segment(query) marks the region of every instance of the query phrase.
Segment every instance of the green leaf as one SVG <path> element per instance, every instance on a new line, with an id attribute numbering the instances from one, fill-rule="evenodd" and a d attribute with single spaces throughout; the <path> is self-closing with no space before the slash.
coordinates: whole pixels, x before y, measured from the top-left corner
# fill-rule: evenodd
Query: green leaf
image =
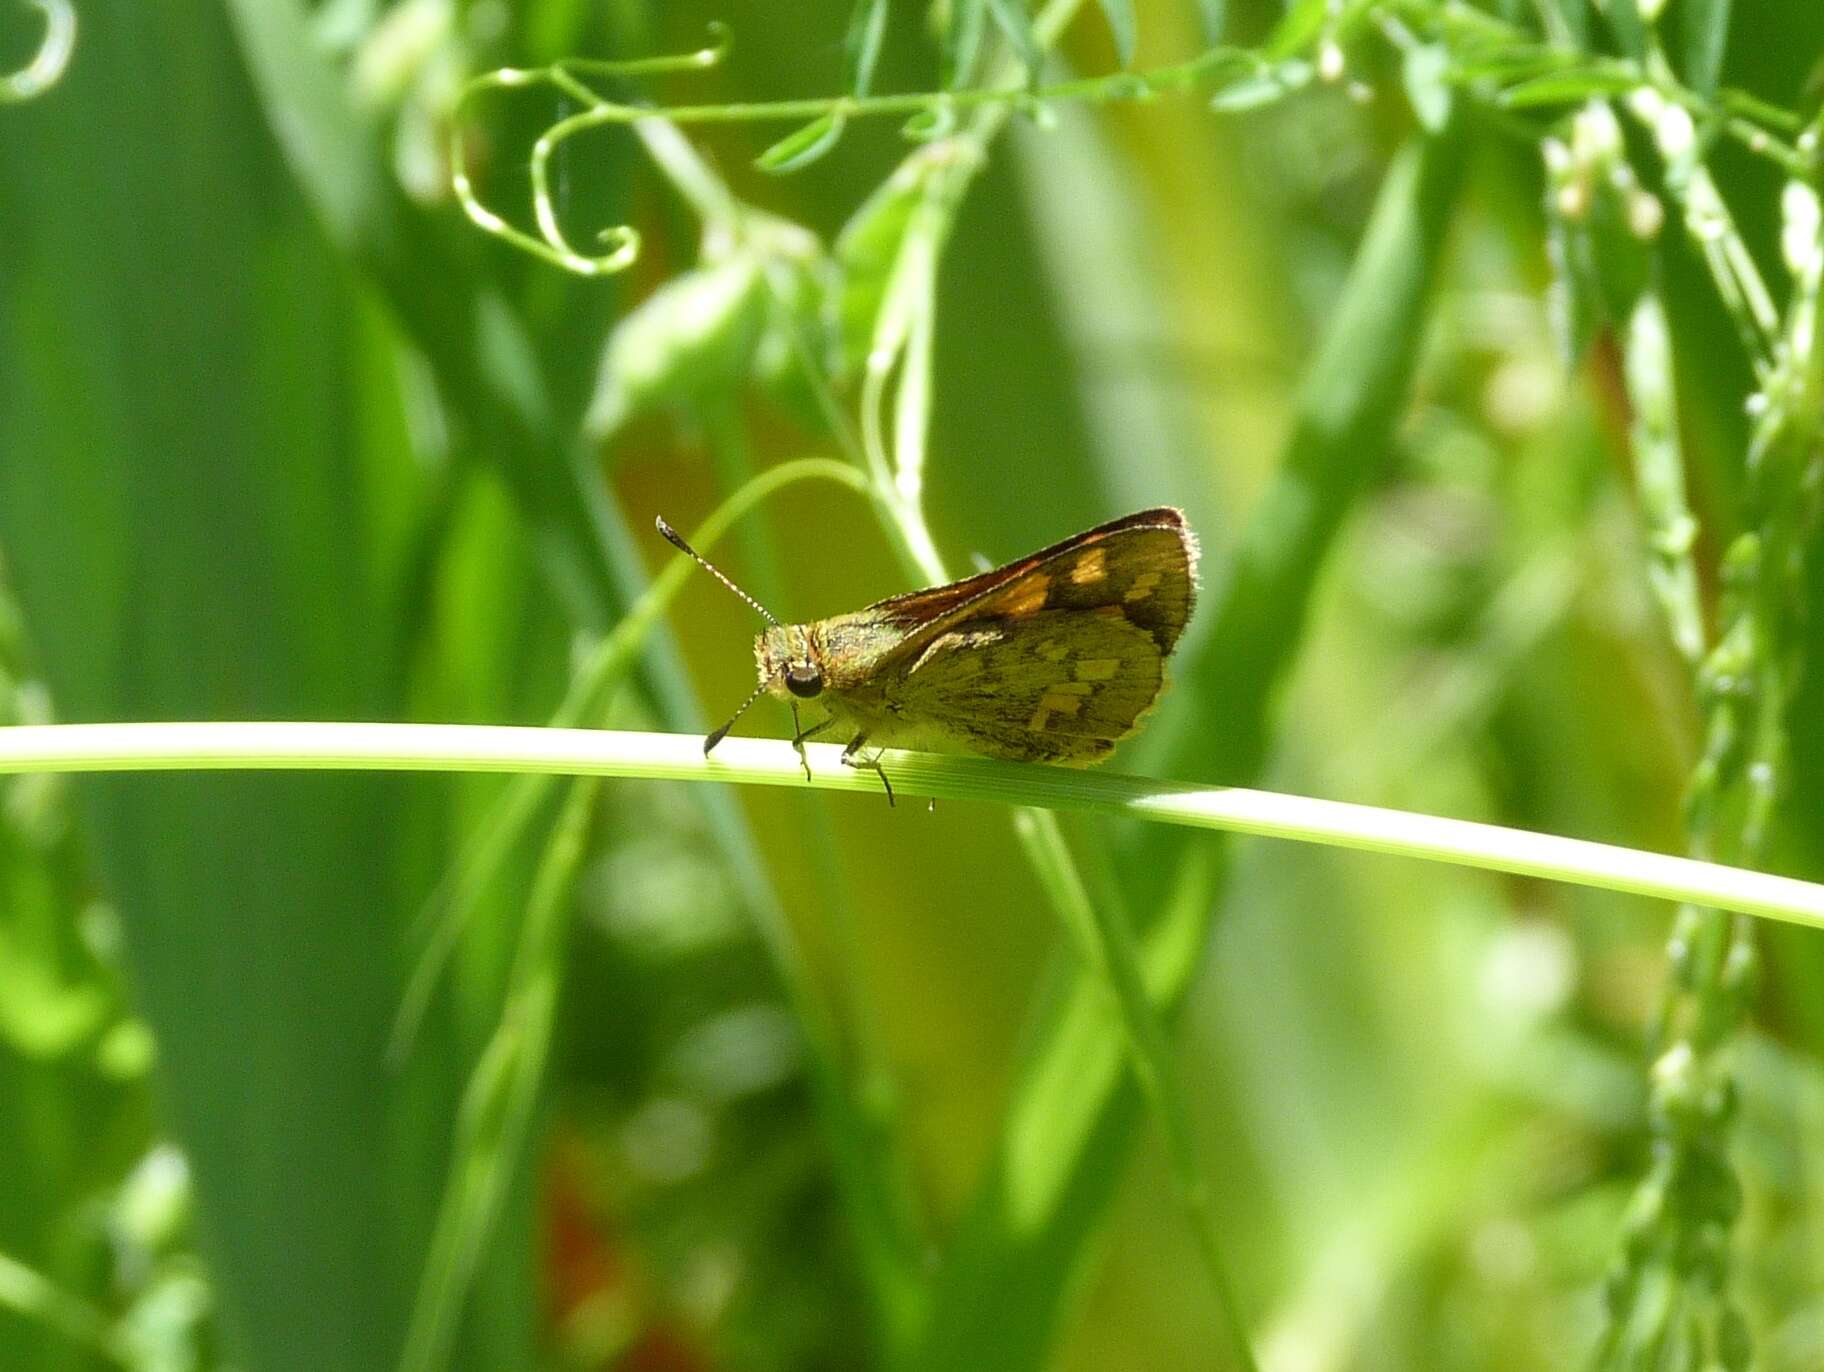
<path id="1" fill-rule="evenodd" d="M 888 0 L 857 0 L 845 42 L 848 65 L 848 85 L 851 92 L 858 97 L 865 96 L 870 92 L 884 38 L 888 16 Z"/>
<path id="2" fill-rule="evenodd" d="M 1026 72 L 1029 84 L 1036 84 L 1042 70 L 1044 55 L 1024 0 L 986 0 L 989 12 L 1017 54 Z"/>
<path id="3" fill-rule="evenodd" d="M 1226 705 L 1222 732 L 1189 726 L 1163 740 L 1173 752 L 1166 770 L 1208 770 L 1245 785 L 1267 757 L 1269 707 L 1295 653 L 1324 557 L 1357 501 L 1385 473 L 1423 339 L 1431 285 L 1438 271 L 1464 160 L 1462 147 L 1447 137 L 1411 149 L 1394 165 L 1320 352 L 1301 390 L 1296 427 L 1280 473 L 1233 557 L 1218 603 L 1206 611 L 1213 645 L 1188 664 L 1182 688 Z M 1073 1278 L 1081 1274 L 1131 1149 L 1142 1101 L 1124 1064 L 1119 1025 L 1107 990 L 1075 968 L 1053 965 L 991 1165 L 969 1204 L 936 1279 L 931 1313 L 904 1367 L 992 1367 L 998 1372 L 1024 1372 L 1044 1365 Z M 1206 945 L 1216 874 L 1207 849 L 1181 849 L 1202 877 L 1133 907 L 1155 912 L 1143 933 L 1143 961 L 1154 1000 L 1168 1007 L 1181 1000 Z M 1162 874 L 1179 867 L 1168 850 L 1147 852 L 1141 861 Z"/>
<path id="4" fill-rule="evenodd" d="M 1328 0 L 1297 0 L 1277 26 L 1261 51 L 1268 60 L 1279 61 L 1306 50 L 1313 44 L 1329 19 L 1330 11 Z"/>
<path id="5" fill-rule="evenodd" d="M 940 71 L 941 83 L 945 89 L 954 89 L 971 84 L 985 34 L 986 22 L 986 0 L 954 0 L 942 38 Z"/>
<path id="6" fill-rule="evenodd" d="M 1605 10 L 1610 30 L 1614 35 L 1618 46 L 1624 55 L 1635 60 L 1644 60 L 1648 46 L 1648 29 L 1639 9 L 1637 0 L 1607 0 Z"/>
<path id="7" fill-rule="evenodd" d="M 1683 44 L 1685 83 L 1704 95 L 1714 94 L 1719 82 L 1725 53 L 1732 10 L 1731 0 L 1685 0 L 1678 15 Z"/>
<path id="8" fill-rule="evenodd" d="M 1309 63 L 1293 59 L 1244 78 L 1219 90 L 1210 100 L 1209 109 L 1220 112 L 1237 112 L 1255 109 L 1274 103 L 1309 83 L 1314 73 Z"/>
<path id="9" fill-rule="evenodd" d="M 1197 0 L 1197 4 L 1205 43 L 1211 46 L 1219 45 L 1223 40 L 1227 25 L 1227 0 Z"/>
<path id="10" fill-rule="evenodd" d="M 36 107 L 7 116 L 8 193 L 0 200 L 0 349 L 10 359 L 0 411 L 0 534 L 47 685 L 65 717 L 397 716 L 408 712 L 406 552 L 436 460 L 393 427 L 405 322 L 326 240 L 387 201 L 386 143 L 335 114 L 347 84 L 307 41 L 299 7 L 262 1 L 253 24 L 274 29 L 304 98 L 265 121 L 248 80 L 260 65 L 229 31 L 230 6 L 85 13 L 72 75 Z M 205 1293 L 228 1338 L 209 1358 L 281 1372 L 319 1367 L 385 1372 L 399 1340 L 399 1299 L 417 1259 L 429 1168 L 446 1139 L 448 1039 L 429 1044 L 406 1082 L 379 1071 L 377 1051 L 397 993 L 396 903 L 419 883 L 447 791 L 353 785 L 346 778 L 178 778 L 85 780 L 78 790 L 137 1002 L 157 1045 L 161 1131 L 181 1146 L 212 1260 Z M 71 1137 L 84 1199 L 62 1242 L 105 1232 L 100 1183 L 117 1147 L 109 1121 L 91 1115 Z M 417 256 L 423 295 L 467 296 L 405 210 L 388 225 Z M 474 1310 L 475 1340 L 506 1366 L 530 1359 L 488 1302 Z M 101 1365 L 64 1347 L 41 1358 L 6 1312 L 0 1364 Z M 332 186 L 313 206 L 287 177 L 273 129 Z M 511 1222 L 487 1263 L 504 1288 L 530 1273 Z M 157 271 L 124 271 L 100 224 L 127 223 Z M 8 1129 L 7 1173 L 41 1165 Z M 10 1229 L 22 1189 L 9 1183 L 0 1202 Z M 415 353 L 422 367 L 459 339 Z"/>
<path id="11" fill-rule="evenodd" d="M 1590 0 L 1544 0 L 1562 23 L 1565 38 L 1573 47 L 1588 50 L 1591 25 L 1590 12 L 1591 7 Z M 1548 24 L 1548 34 L 1552 27 Z"/>
<path id="12" fill-rule="evenodd" d="M 1625 73 L 1599 70 L 1584 70 L 1547 75 L 1522 82 L 1501 93 L 1500 103 L 1511 110 L 1562 104 L 1580 104 L 1592 98 L 1625 94 L 1638 87 L 1638 79 Z"/>
<path id="13" fill-rule="evenodd" d="M 846 123 L 846 115 L 834 110 L 788 135 L 771 146 L 757 158 L 755 164 L 758 169 L 775 174 L 786 174 L 810 165 L 831 150 L 839 140 Z"/>
<path id="14" fill-rule="evenodd" d="M 752 257 L 744 254 L 710 266 L 696 268 L 668 281 L 617 324 L 608 339 L 585 423 L 586 432 L 598 442 L 612 436 L 632 417 L 658 407 L 733 393 L 750 365 L 764 318 L 765 294 L 761 272 Z"/>
<path id="15" fill-rule="evenodd" d="M 1402 67 L 1402 80 L 1416 117 L 1422 128 L 1434 133 L 1442 129 L 1449 116 L 1453 93 L 1449 78 L 1449 53 L 1442 45 L 1432 44 L 1412 48 L 1407 51 Z"/>
<path id="16" fill-rule="evenodd" d="M 902 127 L 902 135 L 911 142 L 928 142 L 949 136 L 956 130 L 958 122 L 954 105 L 944 102 L 923 109 L 911 116 Z"/>
<path id="17" fill-rule="evenodd" d="M 1507 85 L 1559 72 L 1576 65 L 1581 59 L 1578 55 L 1531 49 L 1516 50 L 1498 49 L 1478 56 L 1458 58 L 1453 64 L 1454 78 L 1460 83 L 1488 80 Z"/>
<path id="18" fill-rule="evenodd" d="M 925 194 L 925 176 L 932 152 L 915 153 L 857 209 L 836 240 L 834 256 L 842 277 L 836 300 L 839 365 L 844 374 L 858 369 L 866 358 L 889 281 L 905 241 L 912 217 Z"/>
<path id="19" fill-rule="evenodd" d="M 1099 0 L 1100 6 L 1111 33 L 1120 63 L 1124 68 L 1132 65 L 1136 41 L 1136 22 L 1132 0 Z"/>

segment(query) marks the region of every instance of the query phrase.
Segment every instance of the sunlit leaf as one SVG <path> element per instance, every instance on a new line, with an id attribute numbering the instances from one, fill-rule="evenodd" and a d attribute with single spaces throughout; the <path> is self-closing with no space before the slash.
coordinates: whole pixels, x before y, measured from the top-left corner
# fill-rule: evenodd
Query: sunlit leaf
<path id="1" fill-rule="evenodd" d="M 1448 118 L 1452 99 L 1452 91 L 1449 81 L 1449 55 L 1442 46 L 1433 44 L 1412 48 L 1407 52 L 1402 67 L 1403 84 L 1421 127 L 1433 132 L 1440 130 Z"/>
<path id="2" fill-rule="evenodd" d="M 1522 109 L 1561 104 L 1579 104 L 1591 98 L 1628 93 L 1639 84 L 1638 79 L 1625 73 L 1584 70 L 1549 75 L 1522 82 L 1501 93 L 1501 103 L 1509 108 Z"/>
<path id="3" fill-rule="evenodd" d="M 830 151 L 840 139 L 846 122 L 845 116 L 835 110 L 800 128 L 771 146 L 756 159 L 756 167 L 769 173 L 786 174 L 810 165 Z"/>
<path id="4" fill-rule="evenodd" d="M 1221 89 L 1210 99 L 1209 108 L 1219 112 L 1237 112 L 1255 109 L 1271 104 L 1309 83 L 1314 73 L 1310 64 L 1302 61 L 1288 61 L 1240 80 Z"/>
<path id="5" fill-rule="evenodd" d="M 934 149 L 911 157 L 857 209 L 835 242 L 834 256 L 842 276 L 836 303 L 840 358 L 845 372 L 859 368 L 869 349 L 890 277 L 899 258 L 913 214 L 924 195 L 929 159 L 939 154 Z"/>
<path id="6" fill-rule="evenodd" d="M 1591 0 L 1543 0 L 1542 10 L 1554 17 L 1563 30 L 1565 36 L 1571 43 L 1580 48 L 1588 46 L 1591 23 Z"/>
<path id="7" fill-rule="evenodd" d="M 659 288 L 614 327 L 606 346 L 585 425 L 598 442 L 619 430 L 630 418 L 654 408 L 730 391 L 748 368 L 763 320 L 764 286 L 758 266 L 750 257 L 742 256 L 684 273 Z"/>
<path id="8" fill-rule="evenodd" d="M 1282 19 L 1262 51 L 1268 59 L 1284 58 L 1305 50 L 1311 46 L 1323 29 L 1330 16 L 1329 0 L 1296 0 Z"/>

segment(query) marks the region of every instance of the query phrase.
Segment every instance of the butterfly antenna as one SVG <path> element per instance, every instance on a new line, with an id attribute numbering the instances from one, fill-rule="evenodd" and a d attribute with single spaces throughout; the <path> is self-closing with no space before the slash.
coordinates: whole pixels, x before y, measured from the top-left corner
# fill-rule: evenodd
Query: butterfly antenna
<path id="1" fill-rule="evenodd" d="M 758 613 L 766 622 L 775 627 L 779 627 L 779 621 L 750 595 L 744 591 L 699 553 L 661 516 L 655 520 L 658 532 L 671 544 L 689 556 L 733 593 Z M 726 725 L 723 730 L 711 736 L 708 746 L 713 747 L 727 731 Z M 747 704 L 753 703 L 751 697 Z"/>
<path id="2" fill-rule="evenodd" d="M 726 723 L 709 734 L 704 741 L 703 749 L 706 756 L 725 738 L 738 720 L 766 689 L 766 683 L 762 682 L 739 707 L 734 714 Z"/>

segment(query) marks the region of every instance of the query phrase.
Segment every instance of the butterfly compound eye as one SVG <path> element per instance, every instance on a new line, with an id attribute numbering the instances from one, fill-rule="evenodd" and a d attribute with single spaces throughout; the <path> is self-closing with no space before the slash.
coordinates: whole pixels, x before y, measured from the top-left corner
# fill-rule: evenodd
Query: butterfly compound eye
<path id="1" fill-rule="evenodd" d="M 817 696 L 823 688 L 822 676 L 818 668 L 812 663 L 793 663 L 787 667 L 785 674 L 785 682 L 792 695 L 801 698 L 811 698 Z"/>

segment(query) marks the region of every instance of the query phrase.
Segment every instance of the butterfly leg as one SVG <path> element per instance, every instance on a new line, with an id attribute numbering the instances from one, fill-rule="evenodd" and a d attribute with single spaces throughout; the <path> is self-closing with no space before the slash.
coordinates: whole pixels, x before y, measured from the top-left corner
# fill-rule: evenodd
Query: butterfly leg
<path id="1" fill-rule="evenodd" d="M 879 751 L 870 759 L 861 758 L 860 752 L 867 742 L 865 733 L 856 735 L 844 749 L 841 760 L 845 765 L 855 768 L 873 770 L 882 782 L 890 807 L 896 804 L 892 786 L 879 760 Z"/>
<path id="2" fill-rule="evenodd" d="M 804 745 L 805 740 L 813 737 L 827 728 L 835 721 L 835 716 L 831 715 L 806 729 L 802 727 L 796 701 L 791 705 L 794 724 L 794 733 L 792 744 L 800 759 L 807 781 L 811 780 L 812 774 Z"/>

